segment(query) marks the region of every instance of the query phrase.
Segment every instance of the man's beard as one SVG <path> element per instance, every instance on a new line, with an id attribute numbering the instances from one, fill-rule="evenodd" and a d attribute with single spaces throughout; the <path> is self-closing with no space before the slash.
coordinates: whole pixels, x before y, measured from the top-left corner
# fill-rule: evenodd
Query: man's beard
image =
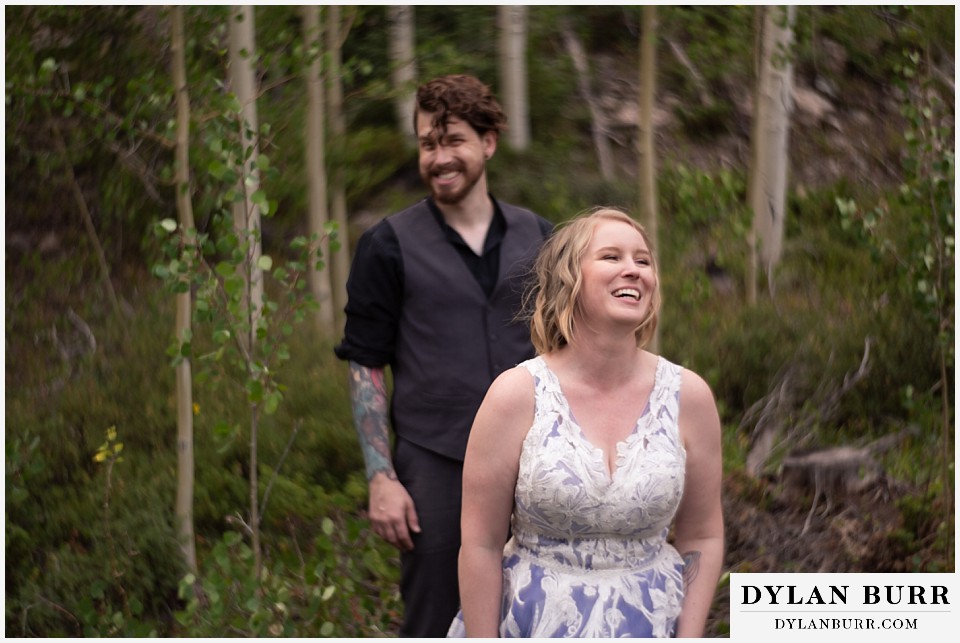
<path id="1" fill-rule="evenodd" d="M 436 188 L 432 180 L 435 174 L 432 170 L 423 174 L 422 178 L 427 185 L 430 186 L 433 199 L 438 203 L 450 205 L 454 205 L 462 202 L 478 183 L 483 174 L 484 166 L 482 165 L 471 171 L 462 164 L 458 164 L 454 169 L 461 172 L 462 183 L 460 187 L 453 189 Z"/>

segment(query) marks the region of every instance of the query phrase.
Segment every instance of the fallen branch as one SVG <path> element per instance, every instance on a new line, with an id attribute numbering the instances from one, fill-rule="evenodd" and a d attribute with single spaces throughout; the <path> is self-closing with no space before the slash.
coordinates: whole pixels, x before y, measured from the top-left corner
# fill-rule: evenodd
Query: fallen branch
<path id="1" fill-rule="evenodd" d="M 782 370 L 770 392 L 751 406 L 745 413 L 740 423 L 741 428 L 754 424 L 751 439 L 751 446 L 746 459 L 746 473 L 754 478 L 758 478 L 774 452 L 795 449 L 813 440 L 815 427 L 828 421 L 835 415 L 839 408 L 841 400 L 864 378 L 869 374 L 871 338 L 867 336 L 862 359 L 856 371 L 846 374 L 838 387 L 830 389 L 828 380 L 820 377 L 820 383 L 813 395 L 805 396 L 795 391 L 799 367 L 791 363 Z"/>

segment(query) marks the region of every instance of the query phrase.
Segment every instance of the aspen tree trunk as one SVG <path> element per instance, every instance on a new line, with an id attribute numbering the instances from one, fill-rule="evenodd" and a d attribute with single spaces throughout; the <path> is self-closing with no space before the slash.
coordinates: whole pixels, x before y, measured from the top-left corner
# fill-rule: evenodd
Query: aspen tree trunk
<path id="1" fill-rule="evenodd" d="M 608 128 L 605 117 L 591 89 L 589 65 L 585 51 L 579 39 L 568 24 L 563 24 L 561 30 L 566 48 L 571 57 L 576 71 L 579 90 L 581 95 L 588 106 L 591 116 L 591 130 L 602 177 L 606 181 L 611 181 L 615 178 L 614 161 L 607 136 Z"/>
<path id="2" fill-rule="evenodd" d="M 523 5 L 500 5 L 497 12 L 500 39 L 499 52 L 500 89 L 505 110 L 508 117 L 507 142 L 513 150 L 522 151 L 528 149 L 530 141 L 530 132 L 528 98 L 528 78 L 526 61 L 528 9 Z"/>
<path id="3" fill-rule="evenodd" d="M 793 27 L 796 11 L 796 6 L 763 7 L 762 29 L 753 130 L 752 155 L 748 200 L 754 215 L 751 242 L 750 276 L 753 281 L 748 287 L 748 299 L 751 304 L 756 302 L 756 280 L 761 266 L 766 272 L 768 280 L 772 284 L 772 274 L 782 254 L 784 232 L 788 163 L 788 139 L 791 113 L 793 108 L 793 70 L 792 61 Z"/>
<path id="4" fill-rule="evenodd" d="M 241 239 L 249 240 L 248 303 L 250 312 L 251 328 L 248 347 L 254 346 L 254 328 L 260 315 L 263 299 L 263 281 L 258 265 L 261 253 L 260 232 L 260 207 L 253 202 L 252 196 L 260 187 L 257 164 L 258 148 L 258 124 L 256 79 L 253 64 L 255 56 L 255 28 L 254 7 L 249 5 L 231 7 L 229 21 L 229 50 L 231 87 L 241 106 L 241 137 L 245 157 L 237 161 L 243 163 L 238 190 L 245 196 L 233 207 L 235 229 Z"/>
<path id="5" fill-rule="evenodd" d="M 175 511 L 180 546 L 188 569 L 193 573 L 197 572 L 196 550 L 193 517 L 194 461 L 192 375 L 192 366 L 189 358 L 185 358 L 176 366 L 177 434 L 177 487 Z M 171 38 L 172 74 L 176 100 L 176 121 L 175 176 L 176 204 L 182 231 L 187 235 L 195 229 L 190 189 L 189 150 L 190 107 L 185 68 L 183 7 L 174 5 L 171 10 Z M 189 290 L 176 296 L 175 336 L 182 341 L 192 330 L 192 296 Z"/>
<path id="6" fill-rule="evenodd" d="M 263 281 L 259 261 L 261 256 L 260 221 L 260 208 L 254 202 L 253 196 L 260 188 L 257 165 L 258 147 L 258 121 L 256 105 L 255 77 L 252 62 L 255 55 L 254 6 L 231 6 L 229 17 L 229 46 L 231 87 L 241 106 L 241 138 L 244 151 L 239 189 L 244 196 L 234 207 L 234 222 L 236 233 L 250 243 L 247 258 L 247 318 L 249 322 L 249 333 L 245 342 L 248 364 L 256 361 L 256 330 L 263 306 Z M 258 461 L 259 408 L 251 407 L 250 446 L 250 515 L 251 545 L 255 577 L 259 579 L 262 566 L 262 554 L 260 544 Z"/>
<path id="7" fill-rule="evenodd" d="M 319 14 L 320 10 L 317 5 L 306 5 L 301 8 L 303 36 L 306 50 L 310 52 L 311 58 L 306 71 L 306 81 L 308 100 L 305 143 L 306 153 L 308 193 L 308 228 L 311 236 L 316 235 L 324 265 L 323 269 L 317 270 L 313 261 L 307 273 L 311 293 L 320 306 L 315 317 L 317 328 L 322 336 L 333 338 L 335 331 L 335 320 L 331 286 L 329 241 L 325 232 L 325 226 L 328 220 L 327 176 L 325 166 L 325 101 L 321 62 L 323 51 L 322 34 Z"/>
<path id="8" fill-rule="evenodd" d="M 415 146 L 416 141 L 413 129 L 417 69 L 415 55 L 415 8 L 411 5 L 389 5 L 387 9 L 390 26 L 389 31 L 389 45 L 392 89 L 395 95 L 395 107 L 398 123 L 408 144 Z"/>
<path id="9" fill-rule="evenodd" d="M 753 106 L 754 113 L 751 128 L 747 193 L 747 205 L 752 208 L 753 196 L 755 189 L 754 184 L 756 180 L 754 168 L 758 167 L 758 147 L 757 142 L 760 138 L 760 122 L 757 117 L 758 113 L 761 63 L 763 56 L 763 32 L 764 6 L 758 6 L 754 9 L 753 24 L 754 41 L 753 46 L 753 71 L 754 75 Z M 758 271 L 757 232 L 755 224 L 751 220 L 751 228 L 747 231 L 748 257 L 746 269 L 746 297 L 748 305 L 755 305 L 757 301 Z"/>
<path id="10" fill-rule="evenodd" d="M 653 118 L 654 100 L 656 89 L 656 29 L 657 21 L 656 6 L 643 6 L 641 31 L 639 61 L 640 77 L 638 149 L 639 171 L 639 194 L 641 222 L 645 228 L 655 249 L 659 248 L 658 239 L 658 215 Z M 652 352 L 657 353 L 659 349 L 660 326 L 658 326 L 648 348 Z"/>
<path id="11" fill-rule="evenodd" d="M 337 224 L 339 232 L 340 250 L 332 254 L 330 263 L 333 298 L 337 332 L 342 334 L 345 322 L 344 310 L 347 300 L 346 284 L 350 266 L 350 241 L 344 175 L 341 162 L 332 169 L 331 176 L 332 219 Z M 345 39 L 348 28 L 343 22 L 340 5 L 330 5 L 327 26 L 328 37 L 327 42 L 330 64 L 327 76 L 328 80 L 328 115 L 330 132 L 333 146 L 340 151 L 339 158 L 343 158 L 342 154 L 346 144 L 346 125 L 343 109 L 342 64 L 342 44 Z"/>

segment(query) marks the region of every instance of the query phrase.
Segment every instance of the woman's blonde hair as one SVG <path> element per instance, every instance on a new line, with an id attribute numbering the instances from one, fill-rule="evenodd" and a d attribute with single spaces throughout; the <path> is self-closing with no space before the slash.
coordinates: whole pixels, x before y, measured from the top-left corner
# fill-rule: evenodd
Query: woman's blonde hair
<path id="1" fill-rule="evenodd" d="M 571 342 L 575 334 L 575 317 L 580 305 L 579 298 L 582 285 L 581 261 L 598 223 L 605 221 L 619 221 L 629 224 L 642 235 L 651 253 L 654 271 L 658 275 L 657 263 L 651 242 L 642 225 L 621 210 L 607 207 L 598 207 L 579 215 L 558 228 L 542 247 L 534 266 L 534 281 L 527 295 L 527 305 L 532 301 L 534 308 L 530 311 L 531 339 L 538 354 L 550 353 Z M 643 348 L 652 339 L 658 322 L 661 300 L 659 277 L 655 287 L 649 312 L 635 330 L 637 346 Z"/>

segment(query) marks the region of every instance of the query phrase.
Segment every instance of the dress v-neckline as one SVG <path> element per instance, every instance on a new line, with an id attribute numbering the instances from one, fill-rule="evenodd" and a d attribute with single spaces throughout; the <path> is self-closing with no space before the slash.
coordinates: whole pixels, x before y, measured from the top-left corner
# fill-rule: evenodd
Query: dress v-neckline
<path id="1" fill-rule="evenodd" d="M 571 423 L 575 437 L 595 455 L 599 457 L 607 476 L 608 481 L 612 482 L 622 468 L 620 460 L 622 456 L 621 451 L 633 441 L 638 433 L 641 422 L 651 411 L 651 405 L 660 380 L 662 357 L 658 356 L 654 374 L 654 381 L 647 399 L 634 423 L 630 431 L 625 437 L 614 444 L 615 454 L 615 466 L 611 471 L 607 455 L 601 447 L 595 445 L 585 434 L 582 426 L 575 416 L 569 400 L 561 385 L 559 377 L 541 356 L 540 360 L 544 368 L 549 374 L 555 385 Z"/>

